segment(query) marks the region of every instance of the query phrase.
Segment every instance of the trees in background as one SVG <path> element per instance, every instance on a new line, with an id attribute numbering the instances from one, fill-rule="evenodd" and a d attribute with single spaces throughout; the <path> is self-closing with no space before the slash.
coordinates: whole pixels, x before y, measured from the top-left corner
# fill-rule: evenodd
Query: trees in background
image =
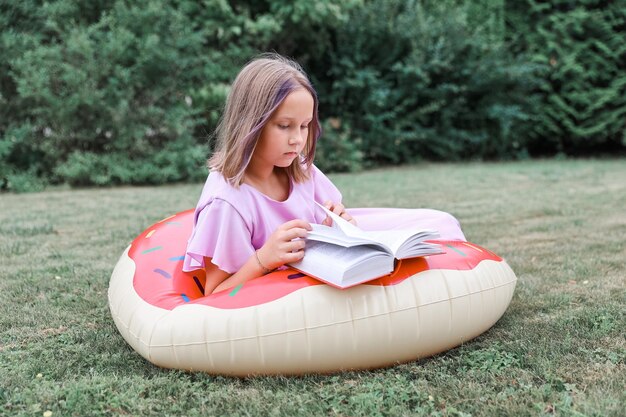
<path id="1" fill-rule="evenodd" d="M 626 0 L 586 0 L 573 2 L 566 0 L 525 0 L 506 2 L 506 13 L 509 30 L 507 36 L 513 53 L 541 66 L 539 87 L 536 92 L 539 98 L 538 104 L 531 113 L 531 122 L 523 126 L 529 150 L 536 154 L 552 154 L 556 152 L 568 155 L 585 155 L 603 152 L 624 151 L 626 144 Z"/>
<path id="2" fill-rule="evenodd" d="M 322 58 L 309 64 L 321 90 L 324 114 L 335 119 L 339 129 L 349 132 L 348 137 L 358 143 L 367 164 L 403 163 L 420 159 L 443 160 L 513 158 L 525 155 L 526 150 L 524 140 L 516 129 L 526 121 L 533 91 L 539 81 L 534 78 L 538 67 L 510 54 L 500 33 L 486 24 L 481 26 L 473 9 L 453 1 L 426 2 L 399 0 L 373 0 L 350 12 L 350 23 L 335 30 L 335 40 Z"/>
<path id="3" fill-rule="evenodd" d="M 15 2 L 0 0 L 0 189 L 20 190 L 39 189 L 46 183 L 69 183 L 74 185 L 151 184 L 204 179 L 210 138 L 232 79 L 243 64 L 258 52 L 273 50 L 290 56 L 302 63 L 319 91 L 324 134 L 320 142 L 317 163 L 324 170 L 353 170 L 365 166 L 421 160 L 506 159 L 561 153 L 576 155 L 625 150 L 626 100 L 625 50 L 626 12 L 625 1 L 455 0 L 320 0 L 272 1 L 178 0 L 137 2 L 68 0 Z"/>

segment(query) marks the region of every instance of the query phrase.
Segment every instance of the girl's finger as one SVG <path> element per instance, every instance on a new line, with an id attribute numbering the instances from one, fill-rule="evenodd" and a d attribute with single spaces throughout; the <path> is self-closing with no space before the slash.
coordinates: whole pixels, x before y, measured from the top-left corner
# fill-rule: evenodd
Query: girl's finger
<path id="1" fill-rule="evenodd" d="M 301 228 L 292 228 L 287 231 L 285 235 L 285 240 L 290 241 L 299 238 L 306 238 L 308 232 L 307 229 Z"/>
<path id="2" fill-rule="evenodd" d="M 342 218 L 343 218 L 352 224 L 356 226 L 357 224 L 355 219 L 346 212 Z"/>
<path id="3" fill-rule="evenodd" d="M 290 221 L 289 221 L 281 225 L 279 228 L 286 231 L 295 228 L 299 228 L 307 230 L 312 230 L 312 228 L 309 223 L 303 220 L 299 219 L 295 219 Z"/>
<path id="4" fill-rule="evenodd" d="M 282 258 L 285 264 L 286 263 L 290 263 L 295 262 L 300 260 L 304 257 L 304 253 L 303 249 L 295 252 L 288 252 L 284 254 L 283 254 Z"/>
<path id="5" fill-rule="evenodd" d="M 299 240 L 294 240 L 286 243 L 283 247 L 287 252 L 291 252 L 303 250 L 305 247 L 305 240 L 303 239 L 297 239 Z"/>
<path id="6" fill-rule="evenodd" d="M 338 203 L 334 206 L 333 213 L 334 213 L 340 216 L 342 216 L 345 212 L 345 208 L 342 203 Z"/>

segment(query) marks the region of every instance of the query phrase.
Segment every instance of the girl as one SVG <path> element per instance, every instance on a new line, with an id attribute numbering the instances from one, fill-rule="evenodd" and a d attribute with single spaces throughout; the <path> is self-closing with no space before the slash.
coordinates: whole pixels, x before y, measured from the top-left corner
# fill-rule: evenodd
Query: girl
<path id="1" fill-rule="evenodd" d="M 250 279 L 266 274 L 282 265 L 300 260 L 304 255 L 306 233 L 311 229 L 310 223 L 321 223 L 329 225 L 331 221 L 315 203 L 319 202 L 354 225 L 358 217 L 360 226 L 368 229 L 402 227 L 408 224 L 438 229 L 443 238 L 465 240 L 457 221 L 449 214 L 433 210 L 379 209 L 356 209 L 348 212 L 342 204 L 342 195 L 328 178 L 312 164 L 317 140 L 320 135 L 317 95 L 306 75 L 297 63 L 275 54 L 262 56 L 248 63 L 237 76 L 229 93 L 222 118 L 216 132 L 217 144 L 215 152 L 208 162 L 210 172 L 195 211 L 194 227 L 188 244 L 183 267 L 184 272 L 204 267 L 206 274 L 205 295 L 236 286 Z M 401 220 L 390 226 L 390 220 L 398 220 L 400 214 Z"/>

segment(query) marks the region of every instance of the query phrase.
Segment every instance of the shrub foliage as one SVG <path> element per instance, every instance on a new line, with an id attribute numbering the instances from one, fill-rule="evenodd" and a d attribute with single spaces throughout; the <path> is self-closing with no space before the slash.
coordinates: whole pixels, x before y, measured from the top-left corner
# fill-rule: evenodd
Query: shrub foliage
<path id="1" fill-rule="evenodd" d="M 141 2 L 66 0 L 0 1 L 0 189 L 36 190 L 51 182 L 78 185 L 140 184 L 195 180 L 205 177 L 204 162 L 210 151 L 209 141 L 231 81 L 241 66 L 258 52 L 272 50 L 297 58 L 311 75 L 321 97 L 321 112 L 325 133 L 319 144 L 318 164 L 326 170 L 354 170 L 366 166 L 429 159 L 443 160 L 507 158 L 562 152 L 569 154 L 603 150 L 623 150 L 626 114 L 625 35 L 626 15 L 622 2 L 587 0 L 583 2 L 527 0 L 516 2 L 500 0 L 371 0 L 267 1 L 175 0 Z"/>
<path id="2" fill-rule="evenodd" d="M 524 127 L 530 142 L 529 146 L 537 152 L 577 154 L 623 150 L 626 142 L 626 1 L 588 0 L 574 2 L 562 0 L 524 0 L 517 2 L 507 2 L 510 7 L 507 13 L 512 34 L 511 39 L 517 53 L 525 53 L 531 61 L 542 65 L 541 77 L 543 81 L 538 89 L 539 104 L 532 116 L 533 122 Z"/>
<path id="3" fill-rule="evenodd" d="M 529 93 L 535 67 L 510 57 L 500 39 L 486 26 L 474 25 L 471 18 L 471 8 L 454 6 L 451 2 L 438 2 L 422 7 L 421 2 L 400 0 L 376 0 L 352 11 L 349 24 L 337 29 L 336 40 L 328 54 L 328 60 L 315 67 L 313 73 L 318 76 L 325 113 L 349 122 L 355 139 L 360 140 L 365 159 L 368 163 L 398 163 L 420 159 L 508 158 L 518 156 L 523 146 L 513 127 L 526 120 L 525 95 Z"/>

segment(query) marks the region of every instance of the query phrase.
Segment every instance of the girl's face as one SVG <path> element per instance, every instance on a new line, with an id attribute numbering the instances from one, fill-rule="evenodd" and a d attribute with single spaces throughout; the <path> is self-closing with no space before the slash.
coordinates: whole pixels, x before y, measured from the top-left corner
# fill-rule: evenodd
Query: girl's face
<path id="1" fill-rule="evenodd" d="M 263 165 L 267 167 L 288 167 L 300 154 L 307 142 L 310 124 L 313 118 L 314 100 L 311 94 L 303 87 L 290 93 L 283 101 L 263 128 L 251 161 L 258 166 Z"/>

